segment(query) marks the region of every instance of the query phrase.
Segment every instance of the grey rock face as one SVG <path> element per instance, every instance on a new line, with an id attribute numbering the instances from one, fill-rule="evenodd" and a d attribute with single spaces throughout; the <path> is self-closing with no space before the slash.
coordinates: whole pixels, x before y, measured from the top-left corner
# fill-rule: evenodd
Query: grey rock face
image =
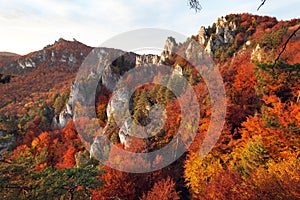
<path id="1" fill-rule="evenodd" d="M 63 63 L 67 62 L 67 56 L 66 55 L 62 55 L 61 60 L 60 58 L 60 62 L 64 62 Z"/>
<path id="2" fill-rule="evenodd" d="M 27 68 L 31 68 L 36 67 L 36 63 L 30 58 L 26 58 L 25 60 L 18 60 L 17 62 L 18 66 L 17 64 L 18 67 L 23 69 Z"/>
<path id="3" fill-rule="evenodd" d="M 95 69 L 91 70 L 91 71 L 87 78 L 87 85 L 74 82 L 71 89 L 70 97 L 65 109 L 58 115 L 60 116 L 55 116 L 53 120 L 53 125 L 58 128 L 63 128 L 66 124 L 69 119 L 76 117 L 73 108 L 74 110 L 75 105 L 74 98 L 76 95 L 76 100 L 80 102 L 85 102 L 86 106 L 92 103 L 88 97 L 91 94 L 84 88 L 88 86 L 90 79 L 94 84 L 99 79 L 99 83 L 103 86 L 105 86 L 109 91 L 113 92 L 120 78 L 120 75 L 118 70 L 124 67 L 129 68 L 127 67 L 133 64 L 133 66 L 139 61 L 140 64 L 148 62 L 158 62 L 159 57 L 155 55 L 147 55 L 141 56 L 133 53 L 129 53 L 123 54 L 124 62 L 123 64 L 117 62 L 116 64 L 121 66 L 112 66 L 112 63 L 109 62 L 111 56 L 117 52 L 121 53 L 119 50 L 107 49 L 103 48 L 93 52 L 95 57 L 103 64 L 102 66 L 98 65 L 95 66 Z M 107 110 L 107 114 L 108 118 L 110 118 L 115 109 L 121 106 L 130 98 L 128 92 L 129 91 L 121 90 L 117 94 L 115 100 L 111 101 L 108 105 Z M 69 61 L 77 62 L 73 58 L 74 56 L 70 55 Z M 102 70 L 102 74 L 100 69 L 104 67 L 103 72 Z"/>
<path id="4" fill-rule="evenodd" d="M 130 97 L 129 91 L 125 88 L 122 88 L 118 90 L 114 93 L 114 98 L 111 99 L 107 107 L 107 116 L 108 118 L 112 117 L 115 110 L 119 108 L 123 108 L 125 104 L 128 100 Z"/>
<path id="5" fill-rule="evenodd" d="M 67 109 L 66 109 L 62 111 L 59 115 L 54 117 L 52 121 L 52 126 L 55 128 L 60 129 L 64 128 L 69 120 L 72 119 L 72 115 L 67 112 Z"/>
<path id="6" fill-rule="evenodd" d="M 45 50 L 41 51 L 40 51 L 32 55 L 32 58 L 37 59 L 43 62 L 45 62 L 47 57 L 48 52 Z"/>
<path id="7" fill-rule="evenodd" d="M 124 148 L 128 148 L 130 145 L 130 141 L 131 143 L 130 139 L 132 128 L 132 120 L 127 120 L 121 128 L 118 134 L 120 139 L 121 144 L 125 145 L 124 146 Z"/>
<path id="8" fill-rule="evenodd" d="M 55 129 L 60 129 L 64 128 L 69 120 L 73 118 L 74 114 L 73 107 L 74 107 L 73 103 L 73 99 L 74 95 L 77 95 L 78 91 L 77 87 L 76 86 L 74 82 L 71 87 L 71 91 L 68 102 L 67 101 L 66 108 L 62 110 L 62 112 L 58 115 L 54 116 L 54 117 L 52 120 L 52 127 L 57 128 Z"/>
<path id="9" fill-rule="evenodd" d="M 120 77 L 120 75 L 113 72 L 113 71 L 110 65 L 107 65 L 103 71 L 102 76 L 102 85 L 103 85 L 111 91 L 113 91 L 114 88 Z"/>
<path id="10" fill-rule="evenodd" d="M 168 58 L 175 53 L 178 47 L 178 45 L 175 39 L 176 38 L 170 37 L 168 37 L 165 43 L 164 51 L 162 52 L 160 60 L 161 63 L 165 62 L 167 58 Z"/>
<path id="11" fill-rule="evenodd" d="M 199 45 L 196 41 L 189 39 L 186 44 L 187 46 L 185 52 L 186 59 L 190 60 L 189 61 L 193 60 L 202 59 L 203 55 L 204 54 L 200 52 L 203 52 L 202 46 L 199 46 Z"/>
<path id="12" fill-rule="evenodd" d="M 50 62 L 52 66 L 56 64 L 65 64 L 70 67 L 76 66 L 77 63 L 78 65 L 78 60 L 81 60 L 84 56 L 83 54 L 77 55 L 75 55 L 69 52 L 64 52 L 61 56 L 61 52 L 57 52 L 56 50 L 49 50 L 45 49 L 41 51 L 39 51 L 29 56 L 19 58 L 19 59 L 14 62 L 10 63 L 9 67 L 12 68 L 26 69 L 35 68 L 50 61 Z"/>
<path id="13" fill-rule="evenodd" d="M 165 49 L 165 53 L 168 55 L 173 55 L 174 52 L 176 52 L 178 45 L 175 39 L 175 38 L 172 37 L 168 37 L 166 41 L 164 49 Z"/>
<path id="14" fill-rule="evenodd" d="M 233 22 L 228 22 L 225 17 L 222 17 L 218 19 L 216 25 L 216 29 L 215 33 L 212 33 L 212 34 L 206 41 L 205 51 L 209 54 L 213 55 L 214 52 L 221 47 L 225 46 L 227 44 L 233 39 L 235 35 L 234 32 L 236 29 L 236 24 Z M 203 30 L 199 32 L 198 39 L 200 44 L 204 44 L 203 39 L 205 38 L 203 35 L 204 30 L 203 32 Z"/>
<path id="15" fill-rule="evenodd" d="M 106 160 L 104 159 L 108 157 L 108 152 L 105 152 L 104 144 L 105 145 L 104 143 L 103 145 L 103 139 L 105 139 L 101 136 L 97 136 L 94 140 L 92 145 L 91 146 L 89 150 L 90 154 L 90 158 L 94 157 L 95 158 L 99 160 Z"/>

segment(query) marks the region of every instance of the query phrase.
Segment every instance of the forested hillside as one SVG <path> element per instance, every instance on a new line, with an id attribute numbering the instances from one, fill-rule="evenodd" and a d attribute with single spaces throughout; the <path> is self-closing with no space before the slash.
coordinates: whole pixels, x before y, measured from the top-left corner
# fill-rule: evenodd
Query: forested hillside
<path id="1" fill-rule="evenodd" d="M 171 37 L 167 39 L 166 48 L 173 48 L 174 54 L 165 49 L 160 56 L 150 55 L 141 56 L 134 53 L 125 53 L 122 57 L 117 59 L 104 71 L 105 75 L 97 89 L 95 107 L 97 118 L 90 120 L 84 116 L 73 121 L 79 111 L 72 107 L 72 89 L 79 87 L 75 80 L 79 67 L 93 48 L 76 41 L 68 41 L 61 39 L 39 51 L 23 56 L 12 54 L 0 54 L 0 191 L 4 199 L 154 199 L 300 199 L 300 34 L 294 35 L 283 50 L 285 41 L 300 25 L 300 18 L 287 21 L 279 21 L 275 18 L 248 14 L 232 14 L 220 18 L 211 26 L 202 28 L 185 43 L 178 43 Z M 136 153 L 153 152 L 168 145 L 176 135 L 182 121 L 179 102 L 175 94 L 166 87 L 156 84 L 146 84 L 138 87 L 130 98 L 130 113 L 132 122 L 146 127 L 150 117 L 149 109 L 158 104 L 166 110 L 165 121 L 160 130 L 149 130 L 154 132 L 147 140 L 131 137 L 129 143 L 122 133 L 128 131 L 121 128 L 112 117 L 113 109 L 109 102 L 113 94 L 108 86 L 129 70 L 138 67 L 142 63 L 148 63 L 171 66 L 177 73 L 185 78 L 197 95 L 196 101 L 200 104 L 200 118 L 197 129 L 197 134 L 185 153 L 169 166 L 156 171 L 142 174 L 125 172 L 110 168 L 97 160 L 97 149 L 94 145 L 106 145 L 97 143 L 97 135 L 102 134 L 116 146 L 108 152 L 104 152 L 108 164 L 130 159 L 126 157 L 119 158 L 117 148 Z M 216 145 L 208 155 L 199 156 L 200 149 L 212 119 L 212 105 L 207 84 L 191 63 L 179 55 L 188 53 L 191 48 L 188 44 L 189 40 L 193 40 L 203 47 L 203 51 L 213 59 L 223 79 L 226 93 L 226 114 L 224 127 Z M 191 139 L 187 127 L 181 134 L 181 142 L 170 149 L 170 157 L 174 156 L 173 149 L 184 149 Z M 147 160 L 138 160 L 134 163 L 126 163 L 146 168 L 150 165 L 160 165 L 162 158 L 158 156 L 149 163 Z M 127 75 L 125 83 L 129 84 L 137 78 Z M 86 135 L 79 134 L 80 129 L 89 129 Z M 104 49 L 107 53 L 116 51 L 111 49 Z M 190 102 L 189 95 L 183 101 Z M 95 127 L 93 123 L 98 123 L 100 128 Z M 157 76 L 150 81 L 156 82 Z M 178 80 L 177 85 L 183 84 Z"/>

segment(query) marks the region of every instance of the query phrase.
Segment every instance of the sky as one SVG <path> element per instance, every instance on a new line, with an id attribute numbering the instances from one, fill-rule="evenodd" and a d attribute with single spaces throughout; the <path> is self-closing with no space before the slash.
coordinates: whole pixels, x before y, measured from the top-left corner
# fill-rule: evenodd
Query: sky
<path id="1" fill-rule="evenodd" d="M 207 26 L 212 24 L 219 17 L 232 13 L 249 13 L 259 15 L 264 15 L 273 16 L 280 20 L 284 20 L 296 18 L 300 18 L 300 4 L 299 0 L 287 0 L 283 2 L 282 0 L 268 0 L 258 12 L 257 9 L 260 4 L 261 0 L 199 0 L 203 10 L 197 13 L 189 8 L 188 4 L 188 0 L 0 0 L 0 51 L 14 52 L 23 55 L 33 51 L 41 49 L 48 44 L 52 44 L 60 38 L 71 40 L 75 39 L 88 45 L 95 47 L 109 39 L 113 36 L 129 31 L 142 28 L 158 28 L 172 30 L 184 35 L 189 36 L 197 34 L 201 26 Z"/>

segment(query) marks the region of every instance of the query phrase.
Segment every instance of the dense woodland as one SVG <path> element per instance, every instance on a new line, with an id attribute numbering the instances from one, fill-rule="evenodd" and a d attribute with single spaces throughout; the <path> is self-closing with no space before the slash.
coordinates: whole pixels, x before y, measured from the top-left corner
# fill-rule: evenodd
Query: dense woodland
<path id="1" fill-rule="evenodd" d="M 275 61 L 284 43 L 291 33 L 300 26 L 300 19 L 279 22 L 274 18 L 242 14 L 225 16 L 228 21 L 235 21 L 237 25 L 234 38 L 225 46 L 221 47 L 215 51 L 213 57 L 222 75 L 226 90 L 227 111 L 225 124 L 218 142 L 210 153 L 203 157 L 199 157 L 199 151 L 211 120 L 211 104 L 207 87 L 199 74 L 188 61 L 175 54 L 166 61 L 166 65 L 175 66 L 179 64 L 183 69 L 183 75 L 193 87 L 201 106 L 199 127 L 195 139 L 185 154 L 169 166 L 154 172 L 143 174 L 128 173 L 109 168 L 90 156 L 86 145 L 82 141 L 72 120 L 61 130 L 51 128 L 52 117 L 64 109 L 70 93 L 70 86 L 74 80 L 79 66 L 71 68 L 61 65 L 48 66 L 49 61 L 37 68 L 24 73 L 5 69 L 0 82 L 1 97 L 0 108 L 0 142 L 14 140 L 6 151 L 0 151 L 0 190 L 2 199 L 148 199 L 267 199 L 300 199 L 300 45 L 300 35 L 295 35 L 289 42 L 279 61 Z M 157 150 L 169 143 L 176 133 L 181 119 L 178 102 L 172 92 L 165 87 L 149 83 L 137 89 L 131 99 L 131 113 L 134 121 L 142 125 L 146 124 L 149 117 L 145 108 L 158 103 L 167 109 L 167 119 L 163 128 L 146 143 L 144 140 L 134 139 L 128 151 L 137 152 L 148 152 Z M 72 42 L 62 40 L 44 48 L 61 52 L 67 49 L 75 54 L 83 52 L 86 56 L 91 48 L 76 41 Z M 108 122 L 106 110 L 111 93 L 104 89 L 97 96 L 97 120 L 103 128 Z M 110 127 L 107 136 L 118 148 L 123 148 L 118 137 L 118 127 L 113 121 L 109 121 Z M 21 58 L 16 55 L 1 61 L 2 69 L 10 62 Z M 109 154 L 107 163 L 116 159 L 113 149 Z M 216 25 L 206 28 L 210 37 L 215 31 Z M 260 59 L 254 59 L 253 54 L 258 44 Z M 82 126 L 89 126 L 84 118 L 81 118 Z M 149 164 L 142 160 L 137 162 L 141 166 Z M 134 77 L 128 77 L 127 82 L 131 81 Z M 97 133 L 91 131 L 91 137 Z M 157 163 L 162 162 L 157 158 Z M 197 36 L 192 37 L 197 40 Z"/>

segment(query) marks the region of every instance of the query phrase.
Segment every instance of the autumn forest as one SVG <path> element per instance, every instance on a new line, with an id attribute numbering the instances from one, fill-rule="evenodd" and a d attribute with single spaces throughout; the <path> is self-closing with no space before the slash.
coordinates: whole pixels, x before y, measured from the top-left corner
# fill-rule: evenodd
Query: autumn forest
<path id="1" fill-rule="evenodd" d="M 7 53 L 0 53 L 0 191 L 2 199 L 137 199 L 145 200 L 194 199 L 263 199 L 300 199 L 300 33 L 293 34 L 300 26 L 300 18 L 287 21 L 279 21 L 275 18 L 248 14 L 231 14 L 217 19 L 217 22 L 206 28 L 202 27 L 198 33 L 190 37 L 188 41 L 178 44 L 169 38 L 173 45 L 176 53 L 170 53 L 166 50 L 157 58 L 161 64 L 171 67 L 184 77 L 195 93 L 200 109 L 195 138 L 191 141 L 189 124 L 185 124 L 185 131 L 181 132 L 180 141 L 170 147 L 170 157 L 174 156 L 173 149 L 185 149 L 184 153 L 169 165 L 157 170 L 145 173 L 131 173 L 111 168 L 108 163 L 123 161 L 127 165 L 139 165 L 140 169 L 162 164 L 165 158 L 158 155 L 150 161 L 141 159 L 133 163 L 126 156 L 120 157 L 117 148 L 134 153 L 144 153 L 153 152 L 166 146 L 175 138 L 180 125 L 184 120 L 180 111 L 180 103 L 173 92 L 167 87 L 155 84 L 157 77 L 152 78 L 154 83 L 137 87 L 130 99 L 129 106 L 132 122 L 144 126 L 150 123 L 149 108 L 158 104 L 165 109 L 165 122 L 160 130 L 146 139 L 131 137 L 129 146 L 120 135 L 120 127 L 110 114 L 110 100 L 113 94 L 108 85 L 113 78 L 124 75 L 130 69 L 137 68 L 137 53 L 127 53 L 110 64 L 106 76 L 98 86 L 93 107 L 97 117 L 92 120 L 83 115 L 74 120 L 81 112 L 82 105 L 76 104 L 76 110 L 72 110 L 71 101 L 73 97 L 72 89 L 89 87 L 87 80 L 80 80 L 80 87 L 75 79 L 80 66 L 94 49 L 76 40 L 72 41 L 60 39 L 38 51 L 23 56 Z M 217 142 L 207 155 L 199 156 L 200 150 L 212 122 L 213 104 L 207 84 L 193 65 L 179 54 L 186 54 L 189 40 L 196 41 L 209 55 L 214 62 L 223 79 L 226 95 L 226 105 L 225 122 Z M 108 151 L 104 143 L 95 143 L 100 133 L 115 146 Z M 97 159 L 95 144 L 103 146 L 106 161 L 102 162 Z M 128 75 L 124 82 L 128 85 L 136 78 Z M 182 101 L 191 102 L 191 97 L 187 95 Z M 79 133 L 81 129 L 88 129 L 85 135 Z M 113 50 L 103 49 L 108 52 Z"/>

